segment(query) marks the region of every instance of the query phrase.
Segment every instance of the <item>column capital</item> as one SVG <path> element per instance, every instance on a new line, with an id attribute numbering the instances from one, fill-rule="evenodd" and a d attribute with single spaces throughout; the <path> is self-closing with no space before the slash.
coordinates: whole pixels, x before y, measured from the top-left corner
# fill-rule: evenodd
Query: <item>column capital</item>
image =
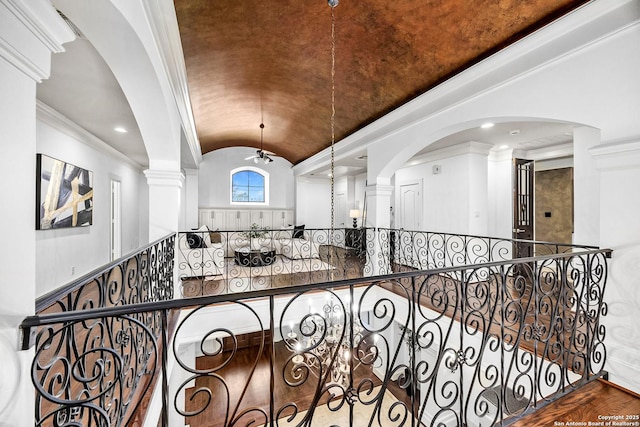
<path id="1" fill-rule="evenodd" d="M 181 171 L 176 171 L 160 170 L 148 169 L 144 171 L 144 172 L 148 185 L 153 186 L 169 187 L 173 187 L 182 188 L 184 184 L 185 180 L 185 174 Z"/>
<path id="2" fill-rule="evenodd" d="M 51 53 L 64 52 L 63 44 L 75 39 L 75 35 L 69 27 L 57 13 L 48 0 L 32 0 L 28 1 L 8 0 L 0 0 L 0 15 L 3 25 L 0 29 L 0 57 L 37 82 L 50 77 L 50 59 Z"/>
<path id="3" fill-rule="evenodd" d="M 391 185 L 381 184 L 372 184 L 366 186 L 365 189 L 366 194 L 376 196 L 385 196 L 390 197 L 395 187 Z"/>
<path id="4" fill-rule="evenodd" d="M 196 169 L 186 168 L 188 169 L 183 169 L 185 176 L 189 177 L 189 176 L 193 177 L 194 176 L 198 176 L 200 170 Z"/>

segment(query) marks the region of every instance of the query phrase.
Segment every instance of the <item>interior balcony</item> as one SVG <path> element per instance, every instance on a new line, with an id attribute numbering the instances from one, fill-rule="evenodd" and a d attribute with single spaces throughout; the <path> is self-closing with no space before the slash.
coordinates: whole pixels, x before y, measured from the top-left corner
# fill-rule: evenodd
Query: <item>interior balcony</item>
<path id="1" fill-rule="evenodd" d="M 209 231 L 205 229 L 171 235 L 38 300 L 38 314 L 23 321 L 23 348 L 36 347 L 31 373 L 36 395 L 35 425 L 123 426 L 127 425 L 198 426 L 293 425 L 450 426 L 534 425 L 529 420 L 595 382 L 607 378 L 605 329 L 601 321 L 608 309 L 605 296 L 610 250 L 584 246 L 440 233 L 365 228 L 355 229 Z M 626 395 L 637 406 L 637 397 Z"/>

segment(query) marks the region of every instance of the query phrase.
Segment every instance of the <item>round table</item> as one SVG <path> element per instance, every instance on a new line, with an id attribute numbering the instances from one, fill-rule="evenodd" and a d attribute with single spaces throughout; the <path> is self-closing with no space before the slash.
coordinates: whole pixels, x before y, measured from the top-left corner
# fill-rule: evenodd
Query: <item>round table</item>
<path id="1" fill-rule="evenodd" d="M 271 250 L 267 248 L 253 249 L 247 246 L 236 249 L 234 258 L 237 265 L 248 267 L 266 266 L 271 264 L 275 261 L 276 255 L 275 250 Z"/>

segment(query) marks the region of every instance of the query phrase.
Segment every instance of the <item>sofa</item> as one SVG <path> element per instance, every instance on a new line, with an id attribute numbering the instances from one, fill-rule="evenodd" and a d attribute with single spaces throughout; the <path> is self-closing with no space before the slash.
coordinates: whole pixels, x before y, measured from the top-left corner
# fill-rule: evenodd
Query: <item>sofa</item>
<path id="1" fill-rule="evenodd" d="M 212 233 L 220 236 L 220 241 L 224 249 L 224 257 L 233 257 L 237 249 L 248 246 L 255 250 L 262 248 L 266 250 L 275 250 L 276 255 L 281 255 L 291 259 L 296 259 L 319 258 L 319 244 L 311 239 L 309 232 L 297 232 L 292 227 L 291 229 L 273 230 L 267 231 L 265 236 L 257 238 L 248 238 L 241 232 L 229 232 L 225 231 Z"/>
<path id="2" fill-rule="evenodd" d="M 211 234 L 205 225 L 197 230 L 185 233 L 179 233 L 176 245 L 176 256 L 177 266 L 180 277 L 199 277 L 217 275 L 224 273 L 224 258 L 225 254 L 223 246 L 220 242 L 212 242 L 211 238 Z"/>
<path id="3" fill-rule="evenodd" d="M 250 247 L 255 250 L 274 250 L 277 255 L 281 255 L 290 259 L 300 259 L 319 258 L 319 244 L 311 239 L 311 234 L 301 228 L 290 228 L 278 230 L 268 230 L 263 237 L 248 239 L 244 232 L 226 231 L 210 231 L 205 225 L 198 229 L 185 233 L 179 233 L 176 246 L 177 266 L 180 277 L 199 277 L 220 275 L 225 272 L 225 258 L 234 258 L 236 250 L 245 247 Z"/>

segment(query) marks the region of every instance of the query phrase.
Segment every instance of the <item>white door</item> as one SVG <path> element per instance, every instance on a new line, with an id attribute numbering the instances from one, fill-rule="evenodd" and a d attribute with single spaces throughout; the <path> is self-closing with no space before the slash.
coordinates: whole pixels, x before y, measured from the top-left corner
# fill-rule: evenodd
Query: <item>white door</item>
<path id="1" fill-rule="evenodd" d="M 120 181 L 112 180 L 111 183 L 111 211 L 110 244 L 111 252 L 110 256 L 112 261 L 118 259 L 122 256 L 121 239 L 121 185 Z"/>
<path id="2" fill-rule="evenodd" d="M 399 207 L 396 215 L 396 220 L 398 227 L 406 230 L 413 231 L 421 229 L 422 211 L 422 180 L 417 180 L 415 181 L 410 181 L 399 185 Z"/>

